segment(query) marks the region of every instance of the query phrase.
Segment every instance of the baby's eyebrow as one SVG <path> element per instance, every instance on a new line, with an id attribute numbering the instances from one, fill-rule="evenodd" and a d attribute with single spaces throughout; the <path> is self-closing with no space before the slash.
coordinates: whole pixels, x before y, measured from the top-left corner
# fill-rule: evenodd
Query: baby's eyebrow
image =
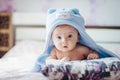
<path id="1" fill-rule="evenodd" d="M 62 35 L 58 33 L 56 34 L 54 35 Z"/>
<path id="2" fill-rule="evenodd" d="M 73 31 L 68 31 L 68 33 L 73 33 Z"/>

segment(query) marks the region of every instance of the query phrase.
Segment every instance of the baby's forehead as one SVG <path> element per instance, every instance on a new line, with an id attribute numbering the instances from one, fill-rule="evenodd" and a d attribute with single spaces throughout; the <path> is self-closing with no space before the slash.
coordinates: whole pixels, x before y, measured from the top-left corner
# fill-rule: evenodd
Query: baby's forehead
<path id="1" fill-rule="evenodd" d="M 56 28 L 58 27 L 62 27 L 60 28 L 65 27 L 70 27 L 71 28 L 72 27 L 73 29 L 73 26 L 66 24 L 60 24 L 62 25 L 57 25 Z"/>
<path id="2" fill-rule="evenodd" d="M 75 34 L 79 32 L 73 27 L 69 25 L 60 25 L 58 26 L 54 29 L 52 34 L 58 35 L 63 34 Z"/>
<path id="3" fill-rule="evenodd" d="M 73 26 L 65 24 L 61 25 L 56 26 L 55 30 L 63 30 L 67 29 L 68 30 L 77 31 Z"/>

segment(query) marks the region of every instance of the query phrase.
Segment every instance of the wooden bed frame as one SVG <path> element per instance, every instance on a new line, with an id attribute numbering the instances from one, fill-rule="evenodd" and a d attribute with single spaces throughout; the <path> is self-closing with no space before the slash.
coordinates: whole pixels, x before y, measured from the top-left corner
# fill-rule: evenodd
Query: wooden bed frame
<path id="1" fill-rule="evenodd" d="M 96 26 L 92 25 L 94 26 L 86 25 L 86 29 L 88 32 L 93 38 L 94 39 L 95 37 L 95 41 L 105 43 L 107 42 L 112 43 L 120 43 L 120 38 L 118 37 L 120 34 L 120 26 L 98 26 L 94 25 Z M 45 38 L 45 34 L 44 36 L 40 34 L 44 34 L 46 33 L 45 29 L 45 25 L 14 25 L 15 29 L 15 37 L 16 41 L 18 41 L 24 39 L 33 39 L 44 40 Z M 31 35 L 35 35 L 37 36 L 32 36 L 31 38 Z M 99 41 L 99 39 L 101 40 L 103 41 Z M 99 34 L 98 35 L 98 36 L 95 35 Z M 42 28 L 42 32 L 41 30 Z M 107 40 L 104 40 L 105 39 Z"/>
<path id="2" fill-rule="evenodd" d="M 120 26 L 105 26 L 93 25 L 86 25 L 85 27 L 89 29 L 120 29 Z M 41 28 L 39 27 L 44 28 L 45 28 L 45 25 L 13 25 L 17 27 L 23 27 L 21 26 L 26 27 L 36 27 Z"/>
<path id="3" fill-rule="evenodd" d="M 98 25 L 94 26 L 86 25 L 86 28 L 90 28 L 99 29 L 120 29 L 120 26 L 96 26 Z"/>

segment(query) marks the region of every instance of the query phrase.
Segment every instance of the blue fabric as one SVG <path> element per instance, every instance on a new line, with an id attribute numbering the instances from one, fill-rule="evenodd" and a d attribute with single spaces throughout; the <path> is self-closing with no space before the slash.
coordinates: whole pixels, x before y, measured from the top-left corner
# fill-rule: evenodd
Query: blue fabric
<path id="1" fill-rule="evenodd" d="M 81 37 L 80 38 L 79 43 L 84 45 L 92 49 L 97 51 L 99 53 L 100 57 L 100 58 L 111 57 L 116 57 L 120 58 L 120 56 L 109 51 L 96 44 L 94 40 L 92 39 L 91 38 L 86 32 L 85 27 L 85 23 L 83 18 L 78 9 L 68 9 L 65 8 L 61 9 L 52 9 L 48 10 L 48 14 L 46 24 L 47 29 L 47 33 L 46 37 L 45 46 L 43 52 L 43 54 L 38 58 L 37 62 L 36 62 L 35 70 L 39 70 L 40 69 L 36 69 L 37 68 L 36 66 L 40 64 L 36 64 L 39 63 L 45 64 L 43 63 L 45 63 L 45 59 L 49 56 L 50 52 L 52 49 L 54 45 L 51 37 L 53 31 L 56 27 L 57 26 L 63 24 L 67 24 L 72 26 L 77 29 Z"/>

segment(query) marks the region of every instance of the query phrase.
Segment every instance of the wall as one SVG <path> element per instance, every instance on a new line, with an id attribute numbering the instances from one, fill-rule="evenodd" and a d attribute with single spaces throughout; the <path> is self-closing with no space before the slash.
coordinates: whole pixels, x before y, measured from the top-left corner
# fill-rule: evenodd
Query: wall
<path id="1" fill-rule="evenodd" d="M 44 40 L 45 36 L 45 32 L 45 28 L 38 28 L 40 27 L 38 26 L 45 25 L 46 19 L 46 14 L 48 9 L 51 8 L 60 8 L 64 7 L 71 8 L 78 8 L 85 19 L 86 25 L 94 25 L 111 26 L 120 26 L 120 12 L 119 8 L 120 4 L 120 0 L 10 0 L 12 1 L 11 10 L 13 13 L 13 26 L 15 27 L 16 31 L 16 40 L 32 39 L 43 40 Z M 94 40 L 98 42 L 110 42 L 120 43 L 120 37 L 118 37 L 120 34 L 120 30 L 116 30 L 96 29 L 88 29 L 87 31 Z M 34 36 L 30 37 L 32 36 L 30 35 L 36 35 Z M 6 1 L 5 0 L 1 0 L 4 1 Z M 44 35 L 40 35 L 43 34 L 44 34 Z M 9 0 L 6 0 L 7 1 Z M 9 10 L 9 7 L 8 8 Z"/>
<path id="2" fill-rule="evenodd" d="M 118 26 L 120 25 L 119 20 L 120 22 L 120 9 L 119 11 L 120 4 L 120 0 L 0 0 L 0 12 L 11 12 L 15 13 L 13 12 L 20 13 L 35 13 L 46 14 L 48 9 L 51 8 L 78 8 L 85 19 L 86 25 L 107 25 L 112 26 L 110 25 Z"/>
<path id="3" fill-rule="evenodd" d="M 120 4 L 120 0 L 13 0 L 14 2 L 13 6 L 15 10 L 15 12 L 22 13 L 35 13 L 46 14 L 48 9 L 51 8 L 60 8 L 64 7 L 69 8 L 78 8 L 85 19 L 86 23 L 86 25 L 107 25 L 111 26 L 109 25 L 119 26 L 120 24 L 120 9 L 119 11 Z"/>

